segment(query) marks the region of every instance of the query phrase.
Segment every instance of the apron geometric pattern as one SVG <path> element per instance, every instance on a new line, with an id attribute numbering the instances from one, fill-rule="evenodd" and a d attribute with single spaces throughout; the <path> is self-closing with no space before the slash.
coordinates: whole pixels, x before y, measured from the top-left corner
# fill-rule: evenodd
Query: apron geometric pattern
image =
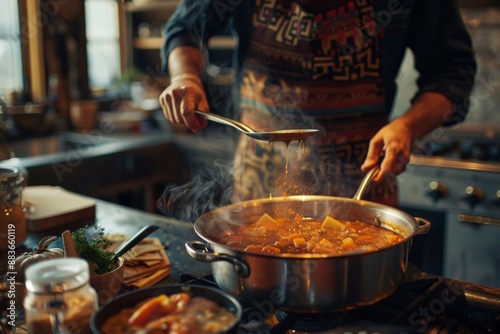
<path id="1" fill-rule="evenodd" d="M 282 142 L 268 143 L 241 136 L 239 140 L 235 158 L 234 181 L 234 201 L 285 195 L 312 194 L 352 197 L 359 185 L 364 174 L 359 169 L 366 156 L 369 141 L 376 132 L 387 123 L 388 111 L 384 109 L 385 97 L 380 76 L 379 41 L 384 31 L 374 21 L 372 0 L 294 1 L 274 0 L 256 1 L 253 17 L 253 31 L 250 46 L 250 52 L 243 69 L 239 109 L 242 121 L 255 129 L 318 128 L 320 133 L 307 139 L 305 143 L 292 142 L 289 146 Z M 373 184 L 365 199 L 396 206 L 397 192 L 394 180 Z"/>

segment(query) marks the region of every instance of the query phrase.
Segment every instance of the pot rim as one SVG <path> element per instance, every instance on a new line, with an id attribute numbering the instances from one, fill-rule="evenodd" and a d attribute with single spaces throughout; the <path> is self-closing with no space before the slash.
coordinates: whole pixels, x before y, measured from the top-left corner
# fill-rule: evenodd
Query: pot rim
<path id="1" fill-rule="evenodd" d="M 273 258 L 302 259 L 327 259 L 334 258 L 338 259 L 355 257 L 378 253 L 392 249 L 406 243 L 417 234 L 426 233 L 430 227 L 430 223 L 424 219 L 414 217 L 400 209 L 386 205 L 361 199 L 319 195 L 295 195 L 291 196 L 255 199 L 231 204 L 217 208 L 204 214 L 197 219 L 194 224 L 194 229 L 197 235 L 207 243 L 225 248 L 233 252 L 260 257 Z M 202 225 L 207 224 L 221 212 L 236 212 L 261 205 L 265 203 L 282 202 L 312 202 L 316 201 L 329 202 L 336 202 L 353 204 L 371 210 L 380 210 L 387 211 L 396 216 L 400 216 L 405 220 L 413 225 L 413 231 L 405 236 L 396 230 L 390 229 L 403 237 L 402 241 L 396 244 L 369 251 L 361 251 L 357 250 L 340 254 L 329 254 L 303 253 L 297 254 L 293 253 L 277 254 L 255 252 L 239 250 L 212 240 L 209 235 L 205 235 Z M 422 219 L 427 226 L 420 231 L 420 223 Z M 395 224 L 387 221 L 382 221 L 384 227 Z"/>

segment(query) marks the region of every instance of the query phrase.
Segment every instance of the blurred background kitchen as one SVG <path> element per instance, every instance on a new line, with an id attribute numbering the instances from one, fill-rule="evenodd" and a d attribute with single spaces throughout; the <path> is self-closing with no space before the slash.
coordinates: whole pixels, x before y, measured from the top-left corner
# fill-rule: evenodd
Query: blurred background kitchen
<path id="1" fill-rule="evenodd" d="M 163 118 L 157 98 L 170 79 L 160 70 L 160 53 L 165 23 L 179 4 L 174 0 L 82 0 L 62 1 L 0 0 L 0 85 L 1 111 L 0 164 L 18 166 L 24 171 L 29 185 L 57 185 L 74 192 L 151 212 L 158 212 L 156 202 L 167 184 L 185 185 L 197 177 L 219 188 L 212 197 L 203 199 L 216 205 L 228 184 L 224 177 L 224 167 L 231 159 L 234 142 L 226 140 L 228 131 L 213 124 L 202 134 L 191 134 L 181 127 L 173 127 Z M 399 180 L 402 208 L 411 214 L 429 219 L 434 226 L 428 236 L 416 238 L 413 246 L 414 260 L 424 271 L 500 287 L 500 249 L 497 245 L 500 233 L 500 4 L 495 0 L 461 0 L 459 4 L 466 24 L 473 38 L 479 67 L 468 121 L 453 128 L 437 130 L 418 143 L 408 171 Z M 209 45 L 209 65 L 205 74 L 206 87 L 213 107 L 220 113 L 231 112 L 232 51 L 239 41 L 228 31 L 227 35 L 214 38 Z M 399 76 L 399 92 L 393 114 L 394 118 L 405 110 L 415 90 L 412 55 L 408 52 Z"/>

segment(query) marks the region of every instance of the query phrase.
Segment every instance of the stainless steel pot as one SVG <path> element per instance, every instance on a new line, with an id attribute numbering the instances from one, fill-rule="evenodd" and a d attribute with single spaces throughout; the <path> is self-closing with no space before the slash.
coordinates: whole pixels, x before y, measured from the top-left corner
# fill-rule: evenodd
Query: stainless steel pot
<path id="1" fill-rule="evenodd" d="M 416 235 L 426 233 L 430 230 L 430 222 L 421 218 L 416 218 L 392 207 L 360 199 L 373 174 L 373 170 L 365 178 L 353 199 L 337 197 L 304 195 L 279 198 L 254 200 L 233 204 L 216 209 L 201 216 L 195 223 L 194 228 L 198 236 L 208 244 L 198 241 L 186 242 L 186 250 L 191 257 L 202 262 L 211 262 L 215 281 L 222 290 L 250 302 L 265 315 L 277 309 L 290 312 L 303 313 L 318 313 L 344 310 L 374 303 L 388 296 L 394 292 L 404 277 L 407 266 L 407 258 L 412 238 Z M 404 242 L 372 252 L 352 253 L 340 256 L 324 254 L 260 254 L 236 250 L 217 242 L 215 237 L 232 225 L 254 223 L 264 213 L 271 214 L 277 212 L 299 212 L 306 217 L 322 219 L 327 215 L 340 219 L 358 220 L 382 226 L 398 233 L 404 237 Z"/>

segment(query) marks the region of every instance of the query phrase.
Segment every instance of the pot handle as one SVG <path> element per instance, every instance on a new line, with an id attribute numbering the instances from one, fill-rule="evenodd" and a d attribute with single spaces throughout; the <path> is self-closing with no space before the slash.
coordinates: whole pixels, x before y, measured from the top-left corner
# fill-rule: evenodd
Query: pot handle
<path id="1" fill-rule="evenodd" d="M 418 230 L 416 233 L 417 234 L 425 234 L 429 232 L 431 228 L 431 223 L 427 220 L 423 218 L 418 217 L 414 217 L 415 220 L 419 223 Z"/>
<path id="2" fill-rule="evenodd" d="M 205 244 L 199 241 L 190 241 L 185 243 L 185 247 L 188 254 L 192 258 L 201 262 L 209 262 L 224 261 L 228 262 L 232 264 L 236 273 L 241 277 L 244 278 L 248 277 L 250 273 L 248 265 L 242 261 L 234 257 L 227 254 L 212 252 L 210 250 Z"/>

